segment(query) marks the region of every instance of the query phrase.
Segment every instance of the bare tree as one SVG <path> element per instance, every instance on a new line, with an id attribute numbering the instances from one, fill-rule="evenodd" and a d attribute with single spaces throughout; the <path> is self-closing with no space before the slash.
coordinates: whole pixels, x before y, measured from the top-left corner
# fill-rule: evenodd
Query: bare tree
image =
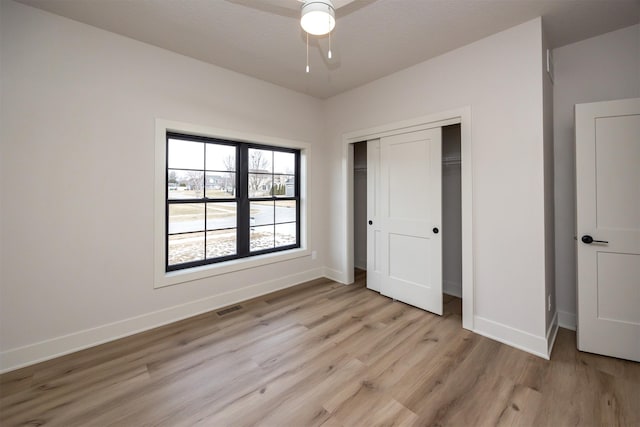
<path id="1" fill-rule="evenodd" d="M 264 192 L 265 194 L 260 195 L 269 195 L 271 188 L 271 171 L 266 169 L 271 163 L 267 157 L 263 155 L 263 151 L 257 150 L 249 150 L 249 177 L 248 184 L 250 193 L 256 195 Z"/>
<path id="2" fill-rule="evenodd" d="M 235 174 L 228 173 L 224 175 L 224 191 L 231 194 L 235 194 Z M 222 160 L 226 170 L 232 172 L 236 171 L 236 160 L 234 155 L 228 155 Z"/>
<path id="3" fill-rule="evenodd" d="M 236 167 L 235 156 L 229 155 L 223 159 L 223 163 L 227 171 L 235 171 Z"/>
<path id="4" fill-rule="evenodd" d="M 204 186 L 204 175 L 202 172 L 194 171 L 186 171 L 186 183 L 190 189 L 198 192 L 203 190 Z"/>

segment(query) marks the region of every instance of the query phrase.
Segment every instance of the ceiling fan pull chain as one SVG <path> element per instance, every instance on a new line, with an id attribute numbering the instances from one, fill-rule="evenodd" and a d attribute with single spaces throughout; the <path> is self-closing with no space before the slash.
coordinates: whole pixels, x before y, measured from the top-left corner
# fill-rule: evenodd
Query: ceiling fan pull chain
<path id="1" fill-rule="evenodd" d="M 331 32 L 329 32 L 329 46 L 328 55 L 328 59 L 332 59 L 331 42 Z"/>

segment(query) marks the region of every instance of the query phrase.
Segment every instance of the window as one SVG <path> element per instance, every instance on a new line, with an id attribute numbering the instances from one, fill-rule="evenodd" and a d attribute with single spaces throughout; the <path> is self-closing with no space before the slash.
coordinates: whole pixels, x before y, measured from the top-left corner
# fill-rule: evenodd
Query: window
<path id="1" fill-rule="evenodd" d="M 165 271 L 167 272 L 300 247 L 300 150 L 167 132 L 166 137 L 166 211 L 165 232 L 166 238 Z"/>

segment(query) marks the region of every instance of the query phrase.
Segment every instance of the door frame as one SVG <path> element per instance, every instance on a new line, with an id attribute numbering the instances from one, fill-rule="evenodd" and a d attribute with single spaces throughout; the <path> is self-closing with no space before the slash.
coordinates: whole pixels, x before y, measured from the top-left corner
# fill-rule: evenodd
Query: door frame
<path id="1" fill-rule="evenodd" d="M 449 125 L 461 124 L 461 203 L 462 249 L 462 325 L 464 329 L 473 330 L 474 309 L 474 261 L 473 240 L 472 167 L 471 134 L 471 106 L 461 108 L 432 114 L 425 116 L 398 122 L 390 123 L 346 133 L 342 136 L 342 161 L 343 169 L 341 186 L 344 191 L 344 224 L 345 230 L 343 243 L 346 259 L 345 283 L 350 284 L 354 282 L 353 193 L 353 172 L 354 150 L 353 144 L 362 141 Z"/>

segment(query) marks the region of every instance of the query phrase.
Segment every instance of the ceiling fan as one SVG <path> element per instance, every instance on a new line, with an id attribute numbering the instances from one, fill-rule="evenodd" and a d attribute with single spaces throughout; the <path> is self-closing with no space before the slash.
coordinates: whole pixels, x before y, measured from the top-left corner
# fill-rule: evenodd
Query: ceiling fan
<path id="1" fill-rule="evenodd" d="M 378 0 L 227 0 L 228 2 L 279 15 L 289 17 L 299 18 L 301 26 L 306 33 L 307 55 L 307 59 L 306 72 L 309 73 L 309 34 L 317 36 L 328 35 L 329 41 L 329 48 L 327 54 L 328 59 L 332 59 L 331 44 L 331 32 L 334 28 L 336 24 L 336 13 L 340 18 Z"/>
<path id="2" fill-rule="evenodd" d="M 300 18 L 301 10 L 302 6 L 306 3 L 317 2 L 312 0 L 227 0 L 228 2 L 279 15 L 296 18 Z M 345 16 L 378 0 L 329 0 L 338 17 Z"/>

